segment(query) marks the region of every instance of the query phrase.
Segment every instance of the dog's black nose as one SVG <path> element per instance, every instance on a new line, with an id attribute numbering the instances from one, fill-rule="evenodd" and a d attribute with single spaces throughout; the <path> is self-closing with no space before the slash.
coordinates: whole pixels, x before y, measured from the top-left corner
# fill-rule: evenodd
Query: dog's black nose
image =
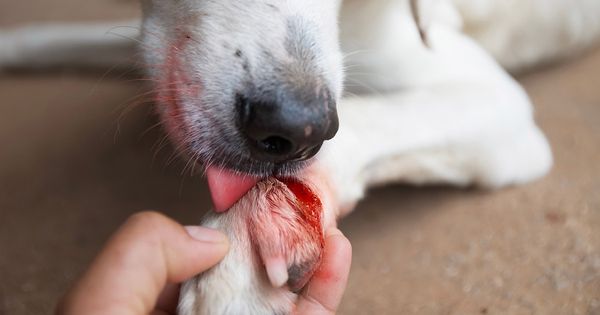
<path id="1" fill-rule="evenodd" d="M 297 96 L 279 92 L 279 97 L 273 97 L 271 101 L 263 98 L 254 98 L 239 96 L 237 102 L 240 119 L 241 130 L 248 137 L 253 157 L 261 161 L 280 162 L 303 160 L 308 159 L 316 154 L 325 140 L 332 139 L 338 129 L 338 118 L 334 100 L 326 93 L 321 92 L 322 96 L 312 97 L 305 95 Z"/>

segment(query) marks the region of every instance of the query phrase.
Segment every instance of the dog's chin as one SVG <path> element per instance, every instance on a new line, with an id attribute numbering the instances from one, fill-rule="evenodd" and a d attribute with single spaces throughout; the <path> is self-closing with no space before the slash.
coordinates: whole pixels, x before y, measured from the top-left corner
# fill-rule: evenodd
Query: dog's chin
<path id="1" fill-rule="evenodd" d="M 216 165 L 221 168 L 228 169 L 234 172 L 251 176 L 263 178 L 272 176 L 283 177 L 292 177 L 310 164 L 312 159 L 307 160 L 283 162 L 281 163 L 258 161 L 249 159 L 246 163 L 242 161 L 238 162 L 229 162 L 225 161 Z"/>

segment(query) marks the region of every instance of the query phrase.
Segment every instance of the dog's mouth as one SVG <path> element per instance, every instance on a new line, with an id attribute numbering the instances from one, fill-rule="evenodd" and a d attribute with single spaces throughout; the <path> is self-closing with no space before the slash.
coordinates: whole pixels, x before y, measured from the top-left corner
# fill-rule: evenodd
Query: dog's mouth
<path id="1" fill-rule="evenodd" d="M 228 209 L 247 193 L 248 191 L 254 187 L 261 178 L 254 176 L 215 166 L 209 166 L 206 170 L 206 175 L 211 196 L 215 209 L 215 211 L 220 212 L 226 211 Z"/>
<path id="2" fill-rule="evenodd" d="M 285 72 L 274 78 L 256 79 L 264 85 L 243 83 L 228 88 L 228 83 L 219 76 L 234 78 L 229 81 L 239 81 L 238 77 L 254 78 L 248 74 L 232 74 L 225 72 L 206 77 L 211 71 L 201 71 L 195 68 L 194 58 L 183 53 L 192 49 L 195 42 L 188 33 L 182 33 L 167 47 L 164 63 L 158 70 L 157 100 L 167 132 L 177 147 L 205 170 L 212 199 L 216 212 L 222 212 L 228 209 L 261 180 L 270 177 L 293 177 L 307 167 L 320 149 L 324 141 L 331 139 L 339 129 L 334 94 L 325 79 L 314 68 L 305 69 L 292 62 L 288 65 L 292 72 Z M 277 84 L 263 82 L 278 82 Z"/>
<path id="3" fill-rule="evenodd" d="M 285 172 L 279 172 L 277 171 L 272 173 L 259 175 L 248 173 L 231 168 L 214 165 L 205 166 L 205 174 L 213 203 L 215 212 L 224 212 L 230 208 L 260 181 L 270 177 L 277 178 L 284 178 L 293 179 L 299 176 L 298 172 L 310 165 L 309 161 L 303 161 L 299 162 L 295 162 L 297 165 Z"/>

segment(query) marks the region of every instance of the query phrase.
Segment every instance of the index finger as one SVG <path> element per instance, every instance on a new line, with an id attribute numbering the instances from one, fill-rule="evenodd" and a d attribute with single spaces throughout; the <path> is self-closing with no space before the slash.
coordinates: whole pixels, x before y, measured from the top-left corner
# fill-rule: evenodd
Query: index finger
<path id="1" fill-rule="evenodd" d="M 325 251 L 323 261 L 321 266 L 315 273 L 306 289 L 301 295 L 296 309 L 298 314 L 318 314 L 326 315 L 335 314 L 340 303 L 345 290 L 351 265 L 352 249 L 349 240 L 336 228 L 328 231 L 328 235 L 325 241 Z"/>

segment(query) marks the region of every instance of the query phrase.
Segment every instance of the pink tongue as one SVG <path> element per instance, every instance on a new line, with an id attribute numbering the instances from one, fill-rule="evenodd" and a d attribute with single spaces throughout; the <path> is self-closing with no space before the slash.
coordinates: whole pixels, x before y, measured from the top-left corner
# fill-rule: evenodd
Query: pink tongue
<path id="1" fill-rule="evenodd" d="M 230 170 L 212 166 L 207 168 L 206 173 L 209 187 L 216 212 L 223 212 L 230 208 L 234 204 L 252 188 L 257 183 L 259 179 L 245 175 L 239 175 Z"/>

